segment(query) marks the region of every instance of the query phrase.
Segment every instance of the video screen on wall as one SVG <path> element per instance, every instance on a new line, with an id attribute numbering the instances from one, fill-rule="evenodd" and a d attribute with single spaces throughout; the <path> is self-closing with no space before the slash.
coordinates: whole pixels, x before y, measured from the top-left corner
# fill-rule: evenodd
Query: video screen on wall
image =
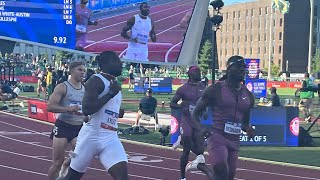
<path id="1" fill-rule="evenodd" d="M 59 47 L 93 53 L 99 53 L 107 50 L 116 51 L 120 58 L 126 61 L 135 62 L 177 62 L 184 40 L 197 0 L 89 0 L 6 0 L 0 2 L 0 35 Z"/>

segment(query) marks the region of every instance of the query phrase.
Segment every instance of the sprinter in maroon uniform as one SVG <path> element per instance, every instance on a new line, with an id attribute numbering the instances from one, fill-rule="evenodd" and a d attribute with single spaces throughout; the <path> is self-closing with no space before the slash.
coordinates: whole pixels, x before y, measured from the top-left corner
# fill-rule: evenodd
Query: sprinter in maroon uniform
<path id="1" fill-rule="evenodd" d="M 199 66 L 191 66 L 187 73 L 189 77 L 188 82 L 183 85 L 177 90 L 175 95 L 172 99 L 171 104 L 170 103 L 171 108 L 181 108 L 182 113 L 181 120 L 181 136 L 179 136 L 178 141 L 174 144 L 180 144 L 180 140 L 183 147 L 183 151 L 180 160 L 180 164 L 181 180 L 185 180 L 185 172 L 192 169 L 197 169 L 202 171 L 210 177 L 211 169 L 205 165 L 205 159 L 203 155 L 205 147 L 204 136 L 198 132 L 194 130 L 192 123 L 194 122 L 192 119 L 192 113 L 198 100 L 199 100 L 201 96 L 204 91 L 205 87 L 203 83 L 201 83 L 201 72 Z M 197 158 L 195 159 L 195 163 L 188 164 L 188 158 L 191 151 L 197 155 Z M 181 100 L 183 101 L 180 105 L 176 104 Z"/>
<path id="2" fill-rule="evenodd" d="M 213 164 L 214 176 L 214 180 L 233 180 L 236 173 L 236 165 L 239 154 L 240 142 L 239 138 L 242 130 L 243 132 L 244 130 L 251 139 L 253 136 L 253 130 L 249 122 L 250 109 L 254 106 L 254 96 L 242 83 L 245 77 L 246 67 L 243 57 L 239 56 L 231 56 L 227 63 L 227 73 L 222 80 L 210 86 L 206 89 L 197 103 L 194 110 L 193 115 L 197 131 L 201 131 L 200 121 L 200 117 L 207 107 L 211 107 L 213 114 L 213 125 L 211 135 L 208 140 L 209 163 Z"/>

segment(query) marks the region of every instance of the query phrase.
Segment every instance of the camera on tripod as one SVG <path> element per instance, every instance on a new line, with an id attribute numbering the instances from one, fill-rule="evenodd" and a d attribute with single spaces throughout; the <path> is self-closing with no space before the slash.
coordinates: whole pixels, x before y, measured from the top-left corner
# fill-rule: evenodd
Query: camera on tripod
<path id="1" fill-rule="evenodd" d="M 166 138 L 169 134 L 170 130 L 170 126 L 165 126 L 167 127 L 160 127 L 159 132 L 161 133 L 160 140 L 160 145 L 161 145 L 165 146 L 165 142 Z"/>

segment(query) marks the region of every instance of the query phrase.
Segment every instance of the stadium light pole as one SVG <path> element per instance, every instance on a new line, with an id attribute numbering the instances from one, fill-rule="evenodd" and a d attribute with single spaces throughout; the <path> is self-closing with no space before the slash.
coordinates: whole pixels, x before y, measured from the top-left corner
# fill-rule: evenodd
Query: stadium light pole
<path id="1" fill-rule="evenodd" d="M 212 39 L 212 84 L 214 84 L 215 80 L 215 71 L 216 67 L 215 66 L 218 59 L 217 50 L 217 38 L 216 33 L 219 28 L 219 27 L 223 20 L 223 18 L 221 15 L 220 11 L 224 5 L 224 2 L 221 0 L 215 0 L 210 3 L 210 4 L 213 8 L 213 15 L 210 19 L 210 20 L 212 23 L 213 32 Z"/>
<path id="2" fill-rule="evenodd" d="M 311 73 L 312 69 L 312 51 L 313 35 L 313 26 L 314 10 L 314 0 L 310 0 L 310 25 L 309 34 L 310 32 L 309 37 L 309 43 L 308 60 L 308 67 L 307 69 L 308 73 Z"/>

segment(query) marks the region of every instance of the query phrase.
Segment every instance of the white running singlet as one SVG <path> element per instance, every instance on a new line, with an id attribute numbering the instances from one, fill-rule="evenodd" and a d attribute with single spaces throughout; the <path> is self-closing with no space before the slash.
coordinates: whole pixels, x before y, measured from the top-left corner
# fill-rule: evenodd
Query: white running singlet
<path id="1" fill-rule="evenodd" d="M 70 167 L 78 172 L 84 173 L 94 157 L 98 155 L 98 157 L 105 168 L 107 170 L 114 165 L 120 162 L 128 162 L 127 156 L 118 136 L 117 131 L 111 130 L 105 127 L 118 128 L 118 117 L 122 99 L 121 91 L 106 103 L 101 109 L 91 116 L 90 121 L 83 126 L 80 131 L 77 140 L 76 146 L 74 152 L 74 156 L 72 157 Z M 104 91 L 97 97 L 100 98 L 107 94 L 109 90 L 110 82 L 100 74 L 96 74 L 94 75 L 102 80 L 104 84 Z"/>
<path id="2" fill-rule="evenodd" d="M 151 20 L 148 16 L 147 19 L 142 19 L 139 14 L 135 15 L 134 14 L 135 20 L 135 22 L 132 28 L 131 33 L 131 38 L 134 39 L 136 38 L 138 42 L 134 42 L 130 41 L 128 44 L 127 52 L 125 56 L 125 59 L 136 60 L 144 61 L 148 61 L 148 45 L 147 45 L 149 38 L 150 31 L 152 30 L 152 24 Z"/>

